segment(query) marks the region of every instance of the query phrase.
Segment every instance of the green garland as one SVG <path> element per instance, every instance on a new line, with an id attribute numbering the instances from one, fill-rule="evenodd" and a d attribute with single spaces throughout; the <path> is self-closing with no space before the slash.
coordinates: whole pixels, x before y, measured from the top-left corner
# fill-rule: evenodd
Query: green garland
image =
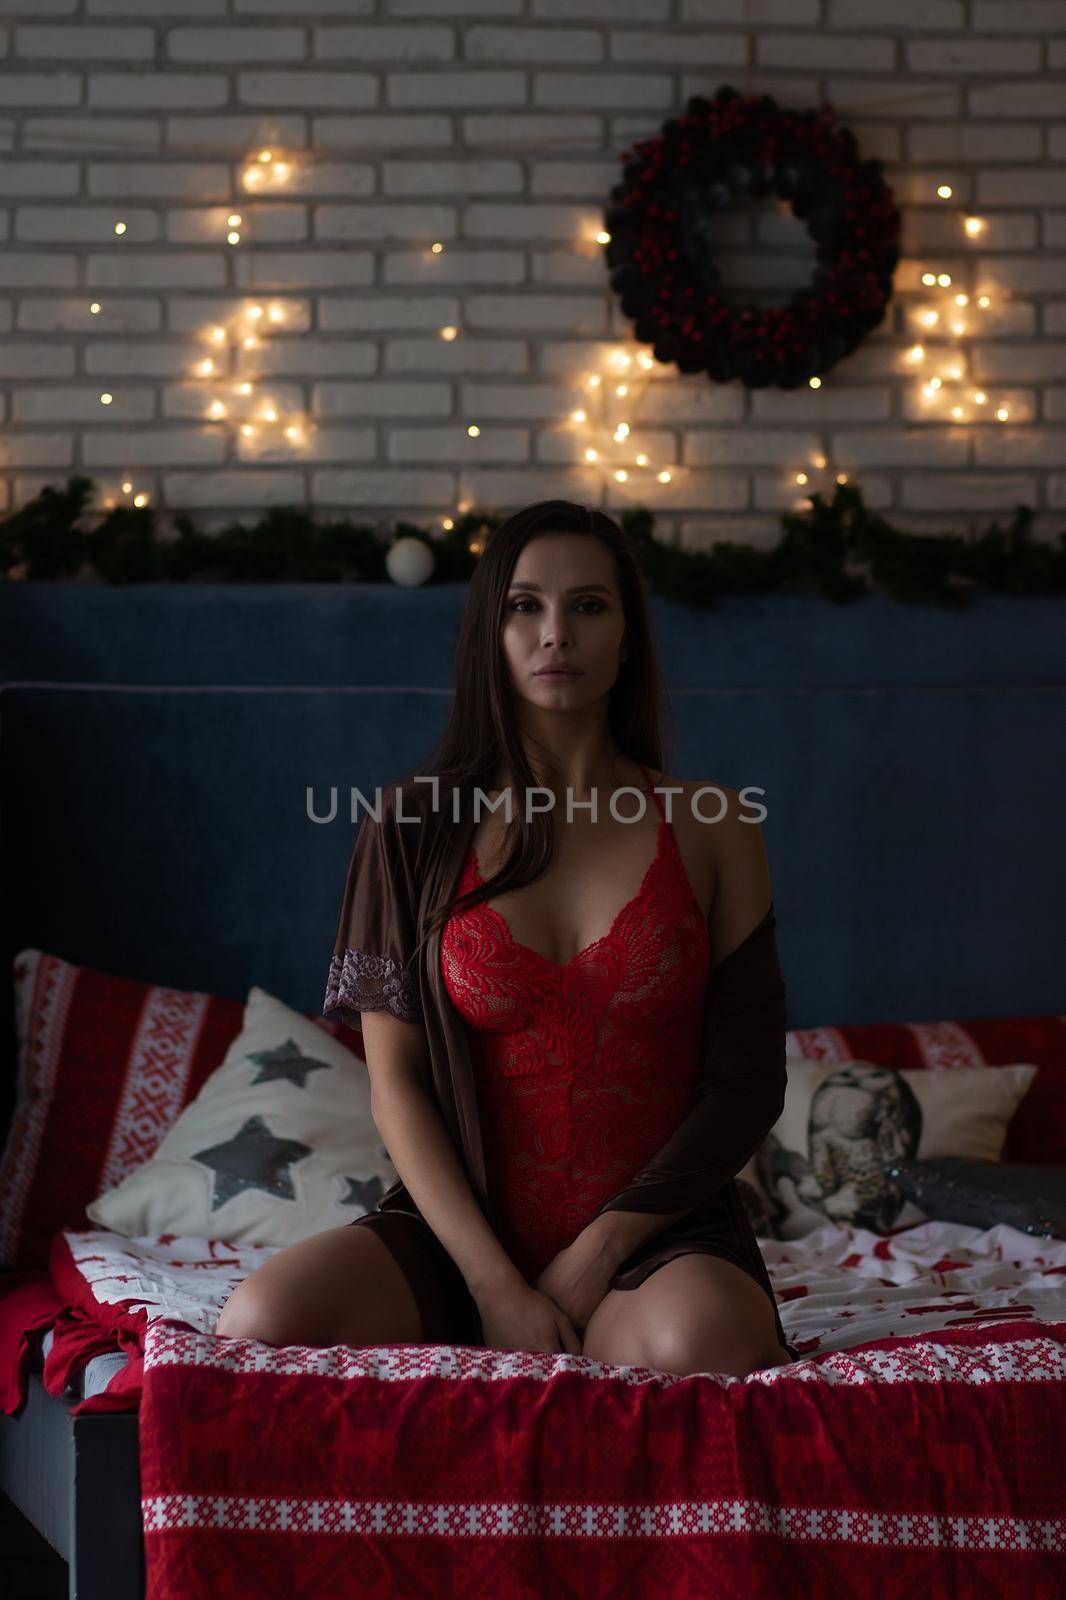
<path id="1" fill-rule="evenodd" d="M 317 519 L 297 508 L 271 508 L 254 527 L 234 521 L 213 536 L 200 533 L 185 514 L 173 519 L 177 537 L 159 538 L 154 508 L 123 505 L 101 515 L 90 510 L 93 480 L 72 475 L 65 490 L 49 488 L 0 523 L 0 574 L 9 580 L 69 580 L 109 582 L 390 582 L 384 559 L 393 538 L 420 537 L 436 556 L 431 583 L 467 581 L 478 558 L 468 546 L 489 536 L 501 519 L 468 512 L 440 537 L 403 521 L 385 538 L 369 524 Z M 618 518 L 637 546 L 651 592 L 705 608 L 723 594 L 807 591 L 841 604 L 875 588 L 900 601 L 964 605 L 973 590 L 1046 593 L 1066 590 L 1066 531 L 1055 544 L 1032 540 L 1032 509 L 1019 505 L 1006 529 L 994 522 L 977 535 L 919 535 L 900 532 L 866 508 L 858 486 L 838 483 L 830 501 L 813 492 L 804 511 L 781 514 L 782 536 L 769 551 L 730 541 L 718 541 L 707 551 L 683 551 L 653 539 L 654 514 L 646 509 L 623 511 Z"/>

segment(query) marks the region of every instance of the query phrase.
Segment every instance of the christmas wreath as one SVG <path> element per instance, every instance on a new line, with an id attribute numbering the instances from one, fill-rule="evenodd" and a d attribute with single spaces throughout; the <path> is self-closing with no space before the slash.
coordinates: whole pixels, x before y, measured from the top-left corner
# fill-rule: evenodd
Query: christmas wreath
<path id="1" fill-rule="evenodd" d="M 711 99 L 693 95 L 685 115 L 665 122 L 660 136 L 634 145 L 625 155 L 624 182 L 614 187 L 604 223 L 611 236 L 605 252 L 622 309 L 634 322 L 636 339 L 652 346 L 657 359 L 723 383 L 739 377 L 748 386 L 797 387 L 850 353 L 884 317 L 899 253 L 900 215 L 877 160 L 859 161 L 854 134 L 836 124 L 834 108 L 826 102 L 816 111 L 785 111 L 769 95 L 742 97 L 727 84 Z M 794 294 L 788 304 L 763 308 L 734 306 L 717 291 L 722 279 L 710 250 L 713 218 L 741 194 L 761 199 L 772 193 L 788 200 L 816 243 L 818 263 L 811 284 Z"/>

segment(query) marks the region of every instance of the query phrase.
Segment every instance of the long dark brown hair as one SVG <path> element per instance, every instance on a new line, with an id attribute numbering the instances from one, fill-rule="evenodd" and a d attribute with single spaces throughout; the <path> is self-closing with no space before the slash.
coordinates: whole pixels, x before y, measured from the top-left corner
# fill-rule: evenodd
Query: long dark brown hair
<path id="1" fill-rule="evenodd" d="M 501 761 L 519 795 L 539 781 L 526 757 L 513 709 L 514 690 L 500 638 L 511 581 L 520 552 L 537 534 L 562 533 L 598 539 L 614 556 L 626 627 L 626 655 L 609 695 L 608 725 L 617 747 L 631 759 L 656 770 L 665 770 L 672 742 L 670 711 L 656 651 L 645 582 L 634 544 L 621 526 L 605 512 L 563 499 L 546 499 L 523 508 L 504 520 L 488 537 L 472 577 L 455 655 L 453 700 L 448 722 L 436 747 L 416 771 L 439 778 L 441 795 L 459 790 L 461 815 L 472 817 L 475 787 L 488 792 Z M 524 805 L 516 805 L 505 831 L 509 851 L 499 871 L 478 887 L 440 903 L 428 915 L 419 945 L 453 913 L 537 880 L 552 862 L 556 828 L 551 812 L 539 812 L 526 819 Z"/>

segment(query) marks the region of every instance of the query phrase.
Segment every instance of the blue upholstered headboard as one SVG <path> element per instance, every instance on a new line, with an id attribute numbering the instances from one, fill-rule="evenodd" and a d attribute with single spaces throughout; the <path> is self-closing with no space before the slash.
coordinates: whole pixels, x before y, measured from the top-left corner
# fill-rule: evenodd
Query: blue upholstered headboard
<path id="1" fill-rule="evenodd" d="M 0 929 L 5 1039 L 10 1040 L 10 960 L 28 945 L 118 973 L 242 998 L 253 981 L 308 1012 L 320 1006 L 352 831 L 345 802 L 350 784 L 371 791 L 424 758 L 445 720 L 465 584 L 406 590 L 387 586 L 7 584 L 0 586 Z M 1066 1007 L 1063 967 L 1066 600 L 985 595 L 959 613 L 870 596 L 844 608 L 806 595 L 729 598 L 704 611 L 656 598 L 652 606 L 676 724 L 675 775 L 766 789 L 768 843 L 792 1026 L 1061 1011 Z M 319 826 L 305 814 L 308 785 L 326 806 L 331 784 L 341 789 L 338 820 Z"/>

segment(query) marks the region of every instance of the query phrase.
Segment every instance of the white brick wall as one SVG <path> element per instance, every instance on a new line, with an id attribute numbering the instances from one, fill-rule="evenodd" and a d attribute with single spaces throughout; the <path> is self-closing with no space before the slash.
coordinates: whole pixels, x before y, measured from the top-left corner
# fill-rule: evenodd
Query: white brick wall
<path id="1" fill-rule="evenodd" d="M 976 526 L 1024 501 L 1037 508 L 1037 534 L 1058 535 L 1066 498 L 1066 0 L 377 0 L 36 0 L 0 0 L 0 507 L 12 509 L 77 470 L 94 477 L 102 506 L 129 480 L 165 513 L 196 509 L 205 528 L 286 501 L 390 525 L 403 516 L 430 527 L 466 504 L 502 512 L 547 494 L 655 510 L 659 535 L 696 546 L 724 537 L 774 542 L 780 511 L 798 502 L 797 470 L 829 493 L 836 471 L 857 477 L 871 504 L 916 532 Z M 584 382 L 619 346 L 637 352 L 595 239 L 624 150 L 724 82 L 802 109 L 828 98 L 867 156 L 879 157 L 904 213 L 903 254 L 887 321 L 815 391 L 747 390 L 661 366 L 636 372 L 628 397 L 590 395 Z M 726 283 L 783 298 L 809 273 L 810 241 L 782 203 L 732 212 L 719 226 Z M 929 269 L 992 299 L 983 317 L 967 306 L 968 332 L 938 338 L 921 317 L 950 297 L 920 285 Z M 920 340 L 931 372 L 960 365 L 959 401 L 979 420 L 953 423 L 945 397 L 930 405 L 906 352 Z M 289 180 L 250 191 L 242 175 L 262 147 L 290 165 Z M 230 213 L 242 215 L 239 244 L 226 243 Z M 986 219 L 979 238 L 965 236 L 965 214 Z M 569 419 L 579 405 L 594 419 L 585 432 Z M 632 430 L 621 446 L 610 435 L 623 418 Z M 607 465 L 585 463 L 589 443 Z"/>

